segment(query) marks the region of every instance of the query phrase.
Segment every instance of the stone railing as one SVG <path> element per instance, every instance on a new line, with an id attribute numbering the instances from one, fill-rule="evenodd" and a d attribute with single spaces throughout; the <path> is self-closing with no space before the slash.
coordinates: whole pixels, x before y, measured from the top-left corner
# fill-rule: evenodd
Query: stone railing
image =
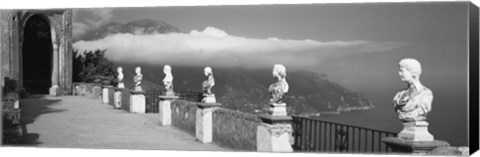
<path id="1" fill-rule="evenodd" d="M 75 83 L 73 94 L 97 99 L 101 99 L 102 103 L 110 105 L 116 109 L 121 109 L 127 112 L 141 114 L 149 113 L 158 114 L 161 126 L 168 126 L 172 125 L 177 128 L 185 131 L 198 139 L 201 143 L 208 143 L 213 142 L 227 148 L 234 150 L 253 151 L 257 150 L 257 128 L 262 122 L 257 115 L 250 114 L 221 107 L 220 103 L 209 103 L 193 102 L 199 100 L 199 93 L 192 93 L 173 95 L 164 95 L 165 92 L 157 90 L 152 90 L 144 92 L 138 92 L 123 88 L 117 88 L 112 86 L 87 83 Z"/>
<path id="2" fill-rule="evenodd" d="M 74 83 L 73 82 L 72 95 L 76 95 L 88 97 L 94 99 L 99 99 L 101 96 L 102 92 L 102 88 L 100 84 L 90 83 Z"/>
<path id="3" fill-rule="evenodd" d="M 261 123 L 260 119 L 255 115 L 242 112 L 220 107 L 216 107 L 212 113 L 212 142 L 213 142 L 227 148 L 235 150 L 243 150 L 256 151 L 256 126 Z M 196 114 L 199 102 L 194 102 L 183 100 L 172 101 L 171 110 L 172 121 L 171 125 L 183 130 L 192 135 L 195 135 L 196 131 L 196 121 L 197 116 Z"/>
<path id="4" fill-rule="evenodd" d="M 190 135 L 195 135 L 195 129 L 196 111 L 198 107 L 197 106 L 195 102 L 185 101 L 183 100 L 173 101 L 171 108 L 172 114 L 172 125 L 180 129 L 187 131 Z"/>
<path id="5" fill-rule="evenodd" d="M 213 142 L 223 146 L 229 148 L 236 150 L 242 150 L 255 151 L 257 150 L 256 137 L 256 131 L 257 127 L 262 121 L 255 115 L 247 113 L 224 108 L 217 108 L 213 113 Z"/>
<path id="6" fill-rule="evenodd" d="M 172 126 L 185 131 L 195 137 L 200 143 L 215 143 L 219 145 L 233 150 L 248 151 L 281 152 L 293 152 L 292 146 L 296 141 L 292 133 L 297 129 L 292 126 L 292 117 L 285 114 L 278 114 L 277 111 L 282 111 L 282 104 L 271 104 L 268 115 L 256 115 L 233 110 L 222 107 L 224 105 L 217 103 L 205 103 L 194 101 L 199 100 L 196 94 L 190 96 L 178 94 L 165 95 L 165 92 L 157 91 L 138 92 L 123 88 L 117 88 L 110 86 L 102 86 L 97 84 L 79 83 L 75 83 L 74 94 L 96 99 L 101 99 L 104 104 L 112 105 L 116 109 L 122 109 L 127 112 L 139 114 L 151 113 L 159 115 L 159 122 L 162 127 Z M 466 154 L 463 147 L 459 148 L 442 147 L 435 150 L 432 154 Z M 152 111 L 152 109 L 157 110 L 159 112 Z"/>

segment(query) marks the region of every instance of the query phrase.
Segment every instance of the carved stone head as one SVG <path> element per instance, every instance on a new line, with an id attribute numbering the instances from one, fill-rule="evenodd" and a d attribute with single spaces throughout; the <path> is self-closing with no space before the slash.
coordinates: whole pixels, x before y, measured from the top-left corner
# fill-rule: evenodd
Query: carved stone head
<path id="1" fill-rule="evenodd" d="M 416 59 L 408 58 L 404 58 L 406 59 L 402 59 L 399 63 L 399 76 L 400 76 L 402 81 L 407 82 L 411 82 L 415 80 L 419 80 L 422 70 L 421 65 Z"/>
<path id="2" fill-rule="evenodd" d="M 117 70 L 117 71 L 119 74 L 122 73 L 123 70 L 122 67 L 118 67 Z"/>
<path id="3" fill-rule="evenodd" d="M 136 67 L 135 71 L 137 75 L 140 75 L 141 73 L 141 68 L 140 67 Z"/>
<path id="4" fill-rule="evenodd" d="M 286 69 L 284 65 L 280 64 L 275 64 L 273 70 L 273 77 L 278 78 L 276 79 L 281 79 L 286 77 Z"/>
<path id="5" fill-rule="evenodd" d="M 169 75 L 170 74 L 171 76 L 171 66 L 169 65 L 165 65 L 163 69 L 163 72 L 167 75 Z"/>
<path id="6" fill-rule="evenodd" d="M 212 74 L 212 70 L 211 67 L 205 67 L 204 70 L 204 75 L 207 76 L 211 75 Z"/>

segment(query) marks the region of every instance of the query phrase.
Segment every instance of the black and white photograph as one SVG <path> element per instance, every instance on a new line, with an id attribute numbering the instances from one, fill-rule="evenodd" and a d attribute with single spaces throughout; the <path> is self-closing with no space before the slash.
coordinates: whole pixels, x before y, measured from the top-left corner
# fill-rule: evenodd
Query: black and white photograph
<path id="1" fill-rule="evenodd" d="M 1 148 L 43 148 L 155 151 L 174 151 L 167 155 L 175 155 L 176 151 L 223 152 L 251 152 L 271 154 L 360 155 L 468 156 L 478 150 L 479 60 L 478 37 L 479 12 L 477 4 L 467 1 L 436 2 L 421 1 L 417 2 L 371 2 L 278 4 L 123 6 L 119 7 L 94 6 L 89 8 L 0 8 L 0 72 Z"/>

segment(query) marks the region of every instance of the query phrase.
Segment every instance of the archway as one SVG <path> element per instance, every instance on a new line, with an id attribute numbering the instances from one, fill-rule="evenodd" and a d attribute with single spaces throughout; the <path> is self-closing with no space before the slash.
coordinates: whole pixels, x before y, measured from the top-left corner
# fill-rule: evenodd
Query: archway
<path id="1" fill-rule="evenodd" d="M 22 49 L 22 64 L 23 86 L 29 93 L 36 94 L 49 94 L 49 89 L 52 85 L 52 67 L 53 49 L 51 35 L 51 30 L 48 18 L 44 16 L 39 14 L 35 14 L 28 18 L 24 26 L 23 40 Z"/>

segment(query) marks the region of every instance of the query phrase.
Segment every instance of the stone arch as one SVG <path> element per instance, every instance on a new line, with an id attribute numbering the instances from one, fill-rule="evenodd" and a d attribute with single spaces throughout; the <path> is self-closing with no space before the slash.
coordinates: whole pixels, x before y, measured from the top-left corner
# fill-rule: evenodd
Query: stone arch
<path id="1" fill-rule="evenodd" d="M 49 88 L 52 87 L 53 69 L 53 57 L 55 34 L 54 29 L 52 28 L 50 19 L 45 14 L 37 13 L 27 13 L 20 22 L 20 30 L 19 34 L 20 40 L 19 46 L 20 52 L 20 85 L 31 93 L 40 94 L 45 94 L 49 93 Z"/>
<path id="2" fill-rule="evenodd" d="M 24 84 L 23 80 L 24 76 L 23 71 L 25 64 L 23 62 L 24 58 L 24 46 L 23 46 L 25 38 L 24 31 L 29 20 L 33 17 L 39 18 L 46 22 L 50 28 L 51 42 L 45 45 L 51 45 L 53 52 L 51 73 L 51 86 L 49 90 L 50 95 L 61 95 L 71 93 L 72 77 L 72 47 L 71 43 L 72 33 L 72 9 L 49 9 L 47 10 L 0 10 L 0 33 L 1 39 L 0 46 L 1 72 L 3 76 L 0 80 L 1 85 L 4 83 L 3 79 L 8 77 L 10 79 L 16 80 L 19 88 L 23 88 Z"/>

